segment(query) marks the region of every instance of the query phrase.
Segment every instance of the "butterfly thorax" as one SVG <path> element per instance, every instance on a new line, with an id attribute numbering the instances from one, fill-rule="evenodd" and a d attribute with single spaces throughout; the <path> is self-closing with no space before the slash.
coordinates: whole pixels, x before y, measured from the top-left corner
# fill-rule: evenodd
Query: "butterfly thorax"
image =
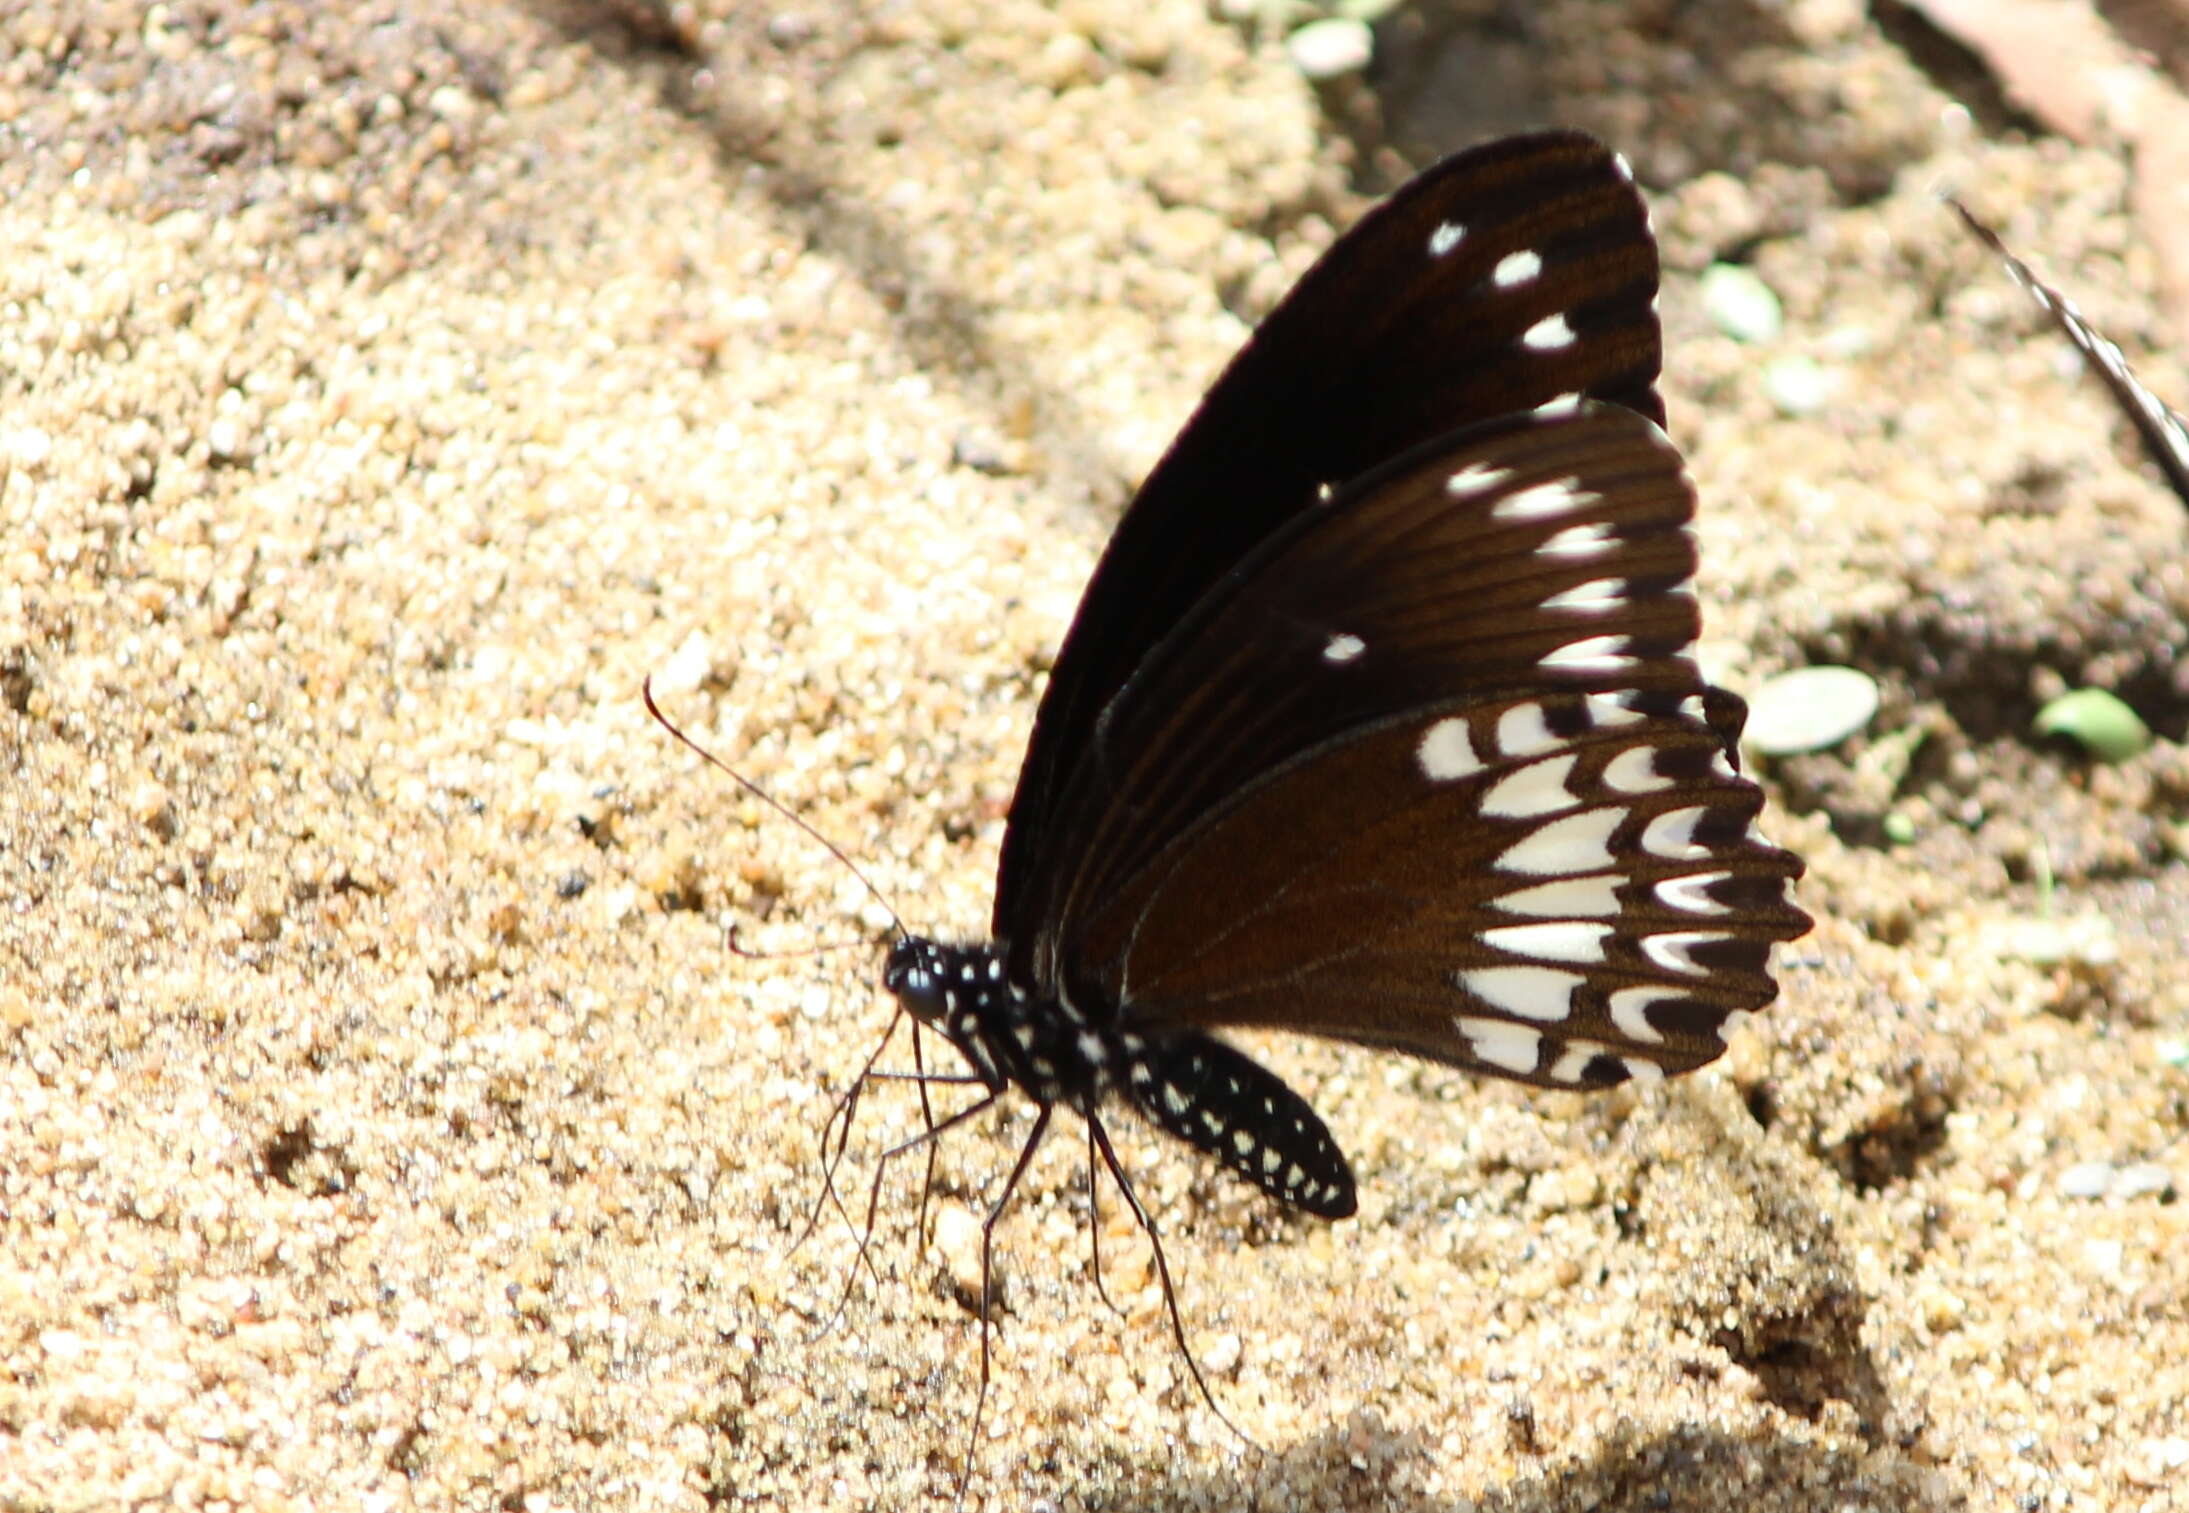
<path id="1" fill-rule="evenodd" d="M 908 936 L 892 947 L 883 982 L 914 1017 L 946 1038 L 993 1091 L 1015 1085 L 1040 1104 L 1062 1103 L 1085 1113 L 1108 1089 L 1136 1037 L 1094 1025 L 1062 998 L 1029 992 L 1008 977 L 1003 951 L 993 945 L 954 945 Z"/>
<path id="2" fill-rule="evenodd" d="M 1138 1019 L 1125 1006 L 1107 1005 L 1098 1021 L 1062 995 L 1032 991 L 1011 980 L 1002 947 L 951 945 L 908 936 L 892 947 L 883 982 L 913 1016 L 949 1041 L 994 1092 L 1014 1085 L 1042 1106 L 1062 1103 L 1091 1118 L 1105 1096 L 1117 1095 L 1164 1130 L 1211 1154 L 1277 1200 L 1325 1217 L 1346 1217 L 1355 1210 L 1355 1182 L 1340 1150 L 1313 1109 L 1274 1074 L 1228 1044 L 1189 1028 Z"/>

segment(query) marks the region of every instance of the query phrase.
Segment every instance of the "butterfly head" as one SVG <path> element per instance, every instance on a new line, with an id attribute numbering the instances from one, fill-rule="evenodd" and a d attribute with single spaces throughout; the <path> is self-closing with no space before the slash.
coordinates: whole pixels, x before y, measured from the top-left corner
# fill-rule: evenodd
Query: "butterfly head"
<path id="1" fill-rule="evenodd" d="M 884 985 L 914 1017 L 924 1024 L 940 1026 L 951 1007 L 952 990 L 945 952 L 934 943 L 909 934 L 899 938 L 892 946 L 883 973 Z"/>
<path id="2" fill-rule="evenodd" d="M 884 970 L 883 983 L 918 1023 L 936 1031 L 970 1062 L 984 1081 L 999 1090 L 1013 1078 L 1027 1085 L 1032 1064 L 1020 1065 L 1031 1038 L 1014 1039 L 1026 1021 L 1026 1000 L 1006 984 L 1001 953 L 990 947 L 949 945 L 906 934 L 893 943 Z M 1054 1096 L 1045 1085 L 1036 1093 Z"/>

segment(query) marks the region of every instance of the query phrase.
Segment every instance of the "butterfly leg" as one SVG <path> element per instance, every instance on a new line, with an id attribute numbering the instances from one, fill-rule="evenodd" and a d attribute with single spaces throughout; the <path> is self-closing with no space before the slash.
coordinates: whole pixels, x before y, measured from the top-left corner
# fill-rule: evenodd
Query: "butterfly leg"
<path id="1" fill-rule="evenodd" d="M 1038 1115 L 1000 1194 L 982 1223 L 980 1322 L 980 1376 L 964 1464 L 960 1475 L 954 1507 L 962 1506 L 978 1449 L 980 1429 L 991 1375 L 990 1323 L 993 1233 L 1048 1130 L 1054 1106 L 1046 1103 L 1038 1105 Z"/>
<path id="2" fill-rule="evenodd" d="M 794 1254 L 813 1234 L 824 1206 L 832 1203 L 850 1224 L 851 1218 L 835 1188 L 834 1175 L 845 1154 L 859 1101 L 868 1083 L 874 1076 L 875 1065 L 886 1050 L 905 1012 L 900 1008 L 893 1016 L 882 1037 L 846 1091 L 833 1105 L 820 1133 L 820 1145 L 823 1155 L 823 1194 L 817 1198 L 805 1224 L 789 1250 Z M 834 1151 L 829 1150 L 830 1133 L 841 1119 L 842 1123 Z"/>
<path id="3" fill-rule="evenodd" d="M 1099 1191 L 1094 1119 L 1091 1110 L 1083 1109 L 1088 1131 L 1087 1178 L 1091 1260 L 1093 1279 L 1098 1295 L 1114 1314 L 1124 1318 L 1126 1312 L 1108 1294 L 1103 1277 L 1100 1255 L 1100 1235 L 1102 1227 L 1099 1210 Z"/>
<path id="4" fill-rule="evenodd" d="M 936 1140 L 947 1131 L 977 1116 L 995 1103 L 1000 1094 L 992 1091 L 973 1104 L 931 1125 L 920 1134 L 885 1150 L 877 1157 L 863 1226 L 853 1225 L 854 1232 L 859 1236 L 858 1253 L 847 1275 L 844 1289 L 834 1310 L 812 1339 L 820 1339 L 833 1330 L 847 1308 L 860 1263 L 879 1279 L 870 1255 L 871 1241 L 877 1215 L 880 1189 L 889 1163 L 896 1157 L 925 1144 L 932 1153 Z M 890 1073 L 873 1073 L 873 1078 L 878 1080 L 892 1077 Z"/>
<path id="5" fill-rule="evenodd" d="M 1199 1392 L 1218 1419 L 1251 1448 L 1264 1453 L 1263 1448 L 1225 1413 L 1213 1395 L 1187 1341 L 1171 1275 L 1158 1231 L 1129 1180 L 1099 1119 L 1090 1112 L 1087 1120 L 1091 1138 L 1105 1166 L 1119 1186 L 1136 1220 L 1149 1237 L 1166 1308 L 1176 1343 Z"/>
<path id="6" fill-rule="evenodd" d="M 925 1165 L 915 1223 L 915 1248 L 923 1251 L 927 1241 L 929 1203 L 934 1181 L 937 1146 L 931 1142 L 926 1150 Z M 931 1131 L 936 1127 L 930 1098 L 923 1051 L 923 1039 L 919 1022 L 915 1018 L 912 1034 L 913 1057 L 918 1085 L 918 1093 L 924 1127 Z"/>

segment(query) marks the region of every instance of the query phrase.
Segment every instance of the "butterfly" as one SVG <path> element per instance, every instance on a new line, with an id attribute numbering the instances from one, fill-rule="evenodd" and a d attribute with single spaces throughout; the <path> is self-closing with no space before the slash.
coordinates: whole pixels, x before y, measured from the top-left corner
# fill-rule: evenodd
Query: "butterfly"
<path id="1" fill-rule="evenodd" d="M 2134 375 L 2119 347 L 2089 324 L 2073 301 L 2044 283 L 2006 247 L 1996 232 L 1957 200 L 1948 201 L 1970 231 L 2002 260 L 2012 278 L 2052 319 L 2107 386 L 2153 460 L 2183 503 L 2189 506 L 2189 427 Z"/>
<path id="2" fill-rule="evenodd" d="M 1744 705 L 1698 672 L 1692 490 L 1662 425 L 1657 255 L 1645 207 L 1622 160 L 1587 135 L 1553 131 L 1485 144 L 1431 167 L 1342 235 L 1252 335 L 1124 512 L 1052 667 L 1005 830 L 989 943 L 942 943 L 898 930 L 883 976 L 905 1016 L 952 1046 L 979 1101 L 929 1129 L 950 1127 L 1016 1089 L 1036 1108 L 1030 1133 L 983 1226 L 979 1419 L 987 1385 L 992 1231 L 1061 1107 L 1086 1122 L 1091 1195 L 1099 1159 L 1150 1237 L 1173 1332 L 1209 1405 L 1222 1416 L 1186 1343 L 1160 1239 L 1109 1139 L 1107 1110 L 1127 1107 L 1287 1206 L 1333 1220 L 1357 1211 L 1356 1176 L 1310 1103 L 1219 1032 L 1290 1030 L 1555 1089 L 1588 1089 L 1685 1073 L 1722 1053 L 1729 1024 L 1774 1000 L 1769 952 L 1811 926 L 1789 891 L 1803 864 L 1753 831 L 1764 795 L 1737 767 Z M 838 1157 L 872 1060 L 842 1101 Z"/>

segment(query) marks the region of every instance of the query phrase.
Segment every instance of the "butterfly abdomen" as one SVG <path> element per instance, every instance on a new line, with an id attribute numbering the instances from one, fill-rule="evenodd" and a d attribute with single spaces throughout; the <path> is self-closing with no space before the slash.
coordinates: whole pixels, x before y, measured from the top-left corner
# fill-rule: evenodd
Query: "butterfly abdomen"
<path id="1" fill-rule="evenodd" d="M 1349 1217 L 1357 1208 L 1354 1178 L 1342 1153 L 1314 1109 L 1272 1073 L 1225 1043 L 1194 1032 L 1172 1032 L 1154 1039 L 1122 1031 L 1116 1037 L 1124 1072 L 1115 1085 L 1126 1100 L 1167 1132 L 1218 1158 L 1228 1168 L 1281 1202 L 1329 1219 Z"/>

